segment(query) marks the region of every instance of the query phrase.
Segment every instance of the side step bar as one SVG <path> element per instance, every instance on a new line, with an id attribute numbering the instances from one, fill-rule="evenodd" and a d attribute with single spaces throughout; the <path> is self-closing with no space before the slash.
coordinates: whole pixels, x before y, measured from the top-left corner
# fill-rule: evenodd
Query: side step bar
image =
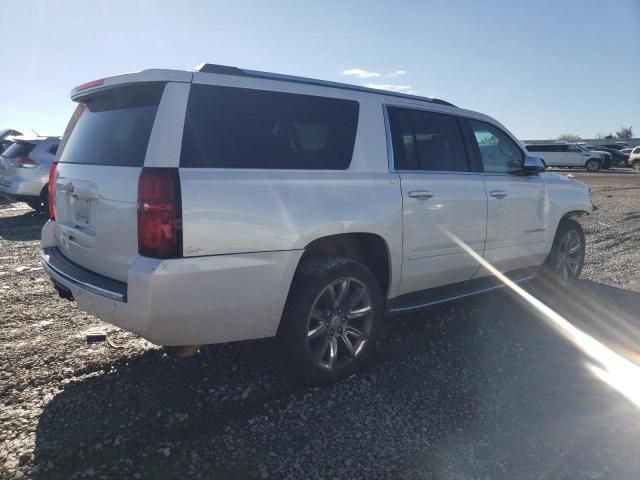
<path id="1" fill-rule="evenodd" d="M 480 294 L 487 293 L 500 289 L 506 286 L 506 285 L 493 276 L 487 277 L 421 291 L 408 294 L 397 297 L 389 301 L 387 305 L 387 313 L 391 314 L 404 313 L 458 300 Z M 512 272 L 506 275 L 515 283 L 521 283 L 529 281 L 534 278 L 532 271 L 527 269 Z"/>

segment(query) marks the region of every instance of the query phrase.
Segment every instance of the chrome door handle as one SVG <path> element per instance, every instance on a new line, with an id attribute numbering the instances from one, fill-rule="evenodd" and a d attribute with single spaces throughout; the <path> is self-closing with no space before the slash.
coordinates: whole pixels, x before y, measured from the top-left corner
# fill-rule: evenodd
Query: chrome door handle
<path id="1" fill-rule="evenodd" d="M 417 190 L 415 191 L 410 191 L 408 194 L 409 197 L 418 199 L 419 200 L 427 200 L 433 197 L 433 193 L 426 191 L 421 190 Z"/>
<path id="2" fill-rule="evenodd" d="M 508 194 L 507 192 L 499 190 L 495 190 L 490 192 L 490 196 L 500 199 L 504 198 L 509 195 Z"/>

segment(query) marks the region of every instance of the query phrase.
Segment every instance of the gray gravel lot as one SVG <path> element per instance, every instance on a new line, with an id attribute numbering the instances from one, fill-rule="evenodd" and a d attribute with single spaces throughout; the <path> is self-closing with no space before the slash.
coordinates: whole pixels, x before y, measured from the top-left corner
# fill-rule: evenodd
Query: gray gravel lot
<path id="1" fill-rule="evenodd" d="M 374 364 L 365 372 L 328 388 L 306 388 L 289 382 L 274 359 L 276 346 L 269 340 L 205 347 L 192 359 L 176 359 L 138 337 L 109 326 L 78 310 L 74 303 L 57 298 L 40 267 L 37 253 L 40 228 L 45 220 L 22 204 L 0 200 L 0 478 L 68 479 L 73 478 L 217 478 L 634 479 L 640 478 L 640 407 L 596 377 L 588 366 L 594 363 L 509 292 L 480 297 L 409 316 L 390 318 Z M 526 287 L 580 328 L 640 365 L 640 196 L 640 174 L 617 170 L 598 174 L 573 173 L 591 185 L 593 202 L 600 207 L 598 214 L 582 220 L 588 238 L 587 261 L 579 287 L 568 295 Z M 111 343 L 86 344 L 83 331 L 106 327 Z M 633 366 L 621 383 L 637 392 L 640 376 Z"/>

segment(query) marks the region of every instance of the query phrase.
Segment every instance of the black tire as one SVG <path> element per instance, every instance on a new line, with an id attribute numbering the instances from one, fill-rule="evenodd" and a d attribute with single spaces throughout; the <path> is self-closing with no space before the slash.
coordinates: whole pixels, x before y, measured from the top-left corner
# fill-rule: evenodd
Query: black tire
<path id="1" fill-rule="evenodd" d="M 559 286 L 569 287 L 579 279 L 584 263 L 586 245 L 584 232 L 581 226 L 577 221 L 570 219 L 563 219 L 559 225 L 555 236 L 551 251 L 542 268 L 541 277 L 544 282 Z M 574 271 L 571 266 L 567 268 L 567 275 L 565 276 L 563 272 L 562 262 L 566 261 L 567 253 L 565 250 L 567 236 L 575 235 L 579 241 L 579 249 L 572 258 L 577 263 Z M 565 263 L 565 267 L 569 264 Z"/>
<path id="2" fill-rule="evenodd" d="M 39 198 L 25 201 L 32 209 L 39 213 L 43 213 L 48 212 L 48 187 L 49 186 L 45 185 L 40 194 Z"/>
<path id="3" fill-rule="evenodd" d="M 47 211 L 49 207 L 40 200 L 36 200 L 34 201 L 27 201 L 26 203 L 34 210 L 38 213 L 43 213 Z"/>
<path id="4" fill-rule="evenodd" d="M 585 168 L 590 172 L 596 172 L 600 170 L 601 166 L 601 162 L 596 159 L 589 159 L 585 164 Z"/>
<path id="5" fill-rule="evenodd" d="M 384 302 L 380 286 L 368 268 L 361 263 L 347 258 L 328 256 L 318 256 L 304 260 L 296 272 L 283 314 L 278 334 L 278 338 L 286 368 L 292 377 L 301 382 L 310 385 L 324 385 L 339 381 L 362 369 L 371 359 L 384 317 Z M 336 286 L 338 296 L 343 285 L 345 292 L 342 296 L 345 302 L 362 294 L 363 300 L 341 314 L 334 311 L 337 307 L 322 308 L 321 301 L 326 306 L 336 299 Z M 357 336 L 353 345 L 347 335 L 351 335 L 350 328 L 359 333 L 366 333 L 366 338 Z M 347 311 L 359 316 L 348 320 Z M 369 304 L 371 309 L 361 308 L 363 304 Z M 367 314 L 358 313 L 363 311 L 371 312 Z M 331 362 L 332 352 L 336 353 Z M 338 338 L 338 328 L 342 334 Z M 321 311 L 322 317 L 316 314 Z M 312 307 L 316 313 L 311 313 Z"/>
<path id="6" fill-rule="evenodd" d="M 640 160 L 634 160 L 631 166 L 632 166 L 633 170 L 640 171 Z"/>

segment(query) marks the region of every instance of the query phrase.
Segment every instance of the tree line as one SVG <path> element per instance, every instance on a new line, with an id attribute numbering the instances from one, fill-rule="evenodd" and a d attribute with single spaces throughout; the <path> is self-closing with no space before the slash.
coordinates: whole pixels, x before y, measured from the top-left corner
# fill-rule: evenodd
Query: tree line
<path id="1" fill-rule="evenodd" d="M 621 140 L 625 140 L 633 138 L 632 126 L 626 127 L 622 126 L 620 129 L 615 132 L 615 135 L 611 133 L 605 135 L 605 134 L 600 133 L 596 135 L 596 139 L 602 139 L 611 140 L 616 139 Z M 583 140 L 580 136 L 576 134 L 569 134 L 563 134 L 558 137 L 558 140 L 572 142 Z"/>

